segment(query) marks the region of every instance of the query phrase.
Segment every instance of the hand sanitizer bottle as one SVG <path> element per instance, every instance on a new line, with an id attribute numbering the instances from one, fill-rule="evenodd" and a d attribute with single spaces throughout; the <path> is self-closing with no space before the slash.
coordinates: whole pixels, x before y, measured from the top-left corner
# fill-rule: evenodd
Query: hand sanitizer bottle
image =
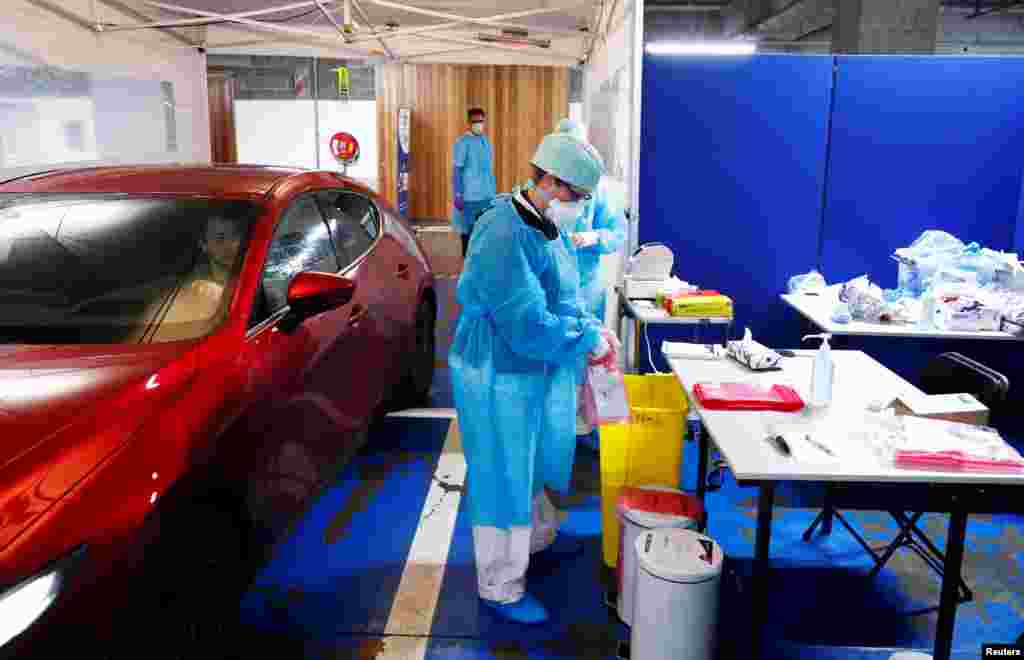
<path id="1" fill-rule="evenodd" d="M 822 338 L 822 343 L 813 360 L 811 383 L 811 401 L 809 402 L 812 407 L 825 407 L 831 403 L 834 374 L 834 365 L 831 357 L 829 341 L 831 338 L 831 334 L 816 334 L 803 337 L 804 341 L 813 338 Z"/>

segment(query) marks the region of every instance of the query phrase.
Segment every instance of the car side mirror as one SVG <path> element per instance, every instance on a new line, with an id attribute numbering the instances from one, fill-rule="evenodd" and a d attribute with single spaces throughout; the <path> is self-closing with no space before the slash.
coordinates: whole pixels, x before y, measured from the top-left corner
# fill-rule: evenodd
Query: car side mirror
<path id="1" fill-rule="evenodd" d="M 335 274 L 316 272 L 300 272 L 292 278 L 287 291 L 287 301 L 290 311 L 279 327 L 289 332 L 309 318 L 345 305 L 351 301 L 356 289 L 356 281 Z"/>

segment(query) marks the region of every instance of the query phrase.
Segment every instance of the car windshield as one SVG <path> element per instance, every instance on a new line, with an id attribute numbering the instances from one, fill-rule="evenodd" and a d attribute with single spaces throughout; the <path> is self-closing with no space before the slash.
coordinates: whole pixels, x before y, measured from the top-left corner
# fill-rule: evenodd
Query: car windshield
<path id="1" fill-rule="evenodd" d="M 254 203 L 196 198 L 66 194 L 0 194 L 0 344 L 150 343 L 192 339 L 207 335 L 224 321 L 245 253 L 249 231 L 259 209 Z"/>

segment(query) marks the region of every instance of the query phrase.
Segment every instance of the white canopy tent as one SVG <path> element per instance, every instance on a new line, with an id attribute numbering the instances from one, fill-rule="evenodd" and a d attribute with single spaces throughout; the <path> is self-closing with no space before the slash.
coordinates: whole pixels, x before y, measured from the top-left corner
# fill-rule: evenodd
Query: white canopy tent
<path id="1" fill-rule="evenodd" d="M 326 57 L 363 58 L 372 61 L 574 66 L 583 63 L 611 30 L 612 17 L 621 13 L 620 0 L 298 0 L 130 0 L 133 5 L 153 20 L 133 22 L 108 20 L 110 0 L 95 0 L 92 21 L 96 30 L 108 32 L 147 29 L 173 30 L 212 53 L 297 55 Z"/>

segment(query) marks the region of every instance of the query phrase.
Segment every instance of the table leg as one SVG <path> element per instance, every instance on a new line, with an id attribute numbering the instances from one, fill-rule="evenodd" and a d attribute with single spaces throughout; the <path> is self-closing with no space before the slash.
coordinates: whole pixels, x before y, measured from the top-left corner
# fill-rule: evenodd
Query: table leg
<path id="1" fill-rule="evenodd" d="M 698 435 L 698 470 L 696 488 L 696 496 L 703 507 L 705 497 L 709 455 L 709 441 L 706 430 L 700 422 L 697 423 L 701 426 Z"/>
<path id="2" fill-rule="evenodd" d="M 949 660 L 951 652 L 956 609 L 958 605 L 962 563 L 967 520 L 967 513 L 960 502 L 955 500 L 950 516 L 940 600 L 933 659 L 938 660 Z"/>
<path id="3" fill-rule="evenodd" d="M 775 482 L 762 482 L 759 489 L 758 506 L 758 513 L 752 586 L 751 657 L 755 660 L 762 655 L 763 634 L 767 623 L 769 590 L 769 550 L 775 486 Z"/>

